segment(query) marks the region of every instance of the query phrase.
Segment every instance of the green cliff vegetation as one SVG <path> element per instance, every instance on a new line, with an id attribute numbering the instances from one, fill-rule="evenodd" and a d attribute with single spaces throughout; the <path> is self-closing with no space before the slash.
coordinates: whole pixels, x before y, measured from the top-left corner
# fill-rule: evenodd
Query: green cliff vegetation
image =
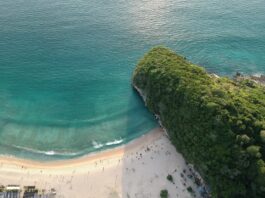
<path id="1" fill-rule="evenodd" d="M 139 63 L 135 70 L 133 77 L 133 84 L 141 90 L 145 96 L 147 106 L 151 112 L 160 116 L 161 122 L 168 132 L 172 142 L 190 163 L 193 163 L 198 171 L 209 185 L 213 197 L 223 198 L 246 198 L 265 197 L 265 88 L 248 79 L 235 80 L 208 74 L 204 69 L 189 62 L 184 58 L 166 48 L 160 47 L 156 47 L 149 52 Z"/>

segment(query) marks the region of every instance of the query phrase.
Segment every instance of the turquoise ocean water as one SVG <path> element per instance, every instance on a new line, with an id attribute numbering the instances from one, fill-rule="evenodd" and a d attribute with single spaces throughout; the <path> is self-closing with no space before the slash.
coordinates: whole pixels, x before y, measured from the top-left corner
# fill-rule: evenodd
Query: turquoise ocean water
<path id="1" fill-rule="evenodd" d="M 232 75 L 238 71 L 247 74 L 260 74 L 265 73 L 265 0 L 259 0 L 108 0 L 16 0 L 8 1 L 0 0 L 0 154 L 40 160 L 53 160 L 77 157 L 93 151 L 109 148 L 129 141 L 145 133 L 157 125 L 153 117 L 145 108 L 141 100 L 131 87 L 130 83 L 132 72 L 137 62 L 148 49 L 155 45 L 163 44 L 186 56 L 190 60 L 207 68 L 210 72 L 214 72 L 220 75 Z"/>

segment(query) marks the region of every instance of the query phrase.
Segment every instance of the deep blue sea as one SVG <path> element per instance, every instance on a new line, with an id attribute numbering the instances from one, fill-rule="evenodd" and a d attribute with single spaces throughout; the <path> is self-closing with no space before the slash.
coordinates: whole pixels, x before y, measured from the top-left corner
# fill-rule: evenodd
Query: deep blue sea
<path id="1" fill-rule="evenodd" d="M 141 100 L 131 87 L 131 75 L 138 61 L 148 49 L 156 45 L 166 45 L 196 63 L 205 67 L 208 71 L 230 76 L 239 71 L 246 74 L 260 74 L 265 73 L 265 0 L 26 0 L 0 0 L 0 154 L 39 160 L 54 160 L 72 158 L 125 143 L 147 132 L 157 126 L 153 117 L 145 108 Z"/>

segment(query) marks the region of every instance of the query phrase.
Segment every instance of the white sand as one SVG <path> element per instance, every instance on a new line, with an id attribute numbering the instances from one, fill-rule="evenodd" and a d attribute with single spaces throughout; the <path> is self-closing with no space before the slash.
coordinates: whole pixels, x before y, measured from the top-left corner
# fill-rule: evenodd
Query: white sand
<path id="1" fill-rule="evenodd" d="M 47 189 L 54 188 L 58 191 L 56 197 L 73 198 L 159 198 L 160 190 L 167 189 L 171 198 L 181 198 L 192 197 L 190 193 L 186 190 L 189 185 L 194 189 L 197 189 L 192 180 L 185 176 L 181 178 L 181 174 L 184 169 L 188 172 L 188 168 L 182 156 L 177 152 L 161 129 L 157 128 L 144 136 L 124 146 L 95 154 L 72 160 L 68 160 L 56 162 L 42 163 L 37 162 L 4 157 L 0 157 L 0 185 L 16 184 L 21 185 L 35 185 L 39 188 Z M 168 174 L 173 175 L 175 185 L 166 179 Z M 200 197 L 197 193 L 196 197 Z"/>

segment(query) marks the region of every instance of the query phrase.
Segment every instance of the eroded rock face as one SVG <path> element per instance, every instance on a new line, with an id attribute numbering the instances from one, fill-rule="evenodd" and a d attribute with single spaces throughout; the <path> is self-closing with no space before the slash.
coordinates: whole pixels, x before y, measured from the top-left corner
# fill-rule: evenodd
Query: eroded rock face
<path id="1" fill-rule="evenodd" d="M 255 76 L 251 75 L 250 78 L 258 82 L 265 84 L 265 75 Z"/>

